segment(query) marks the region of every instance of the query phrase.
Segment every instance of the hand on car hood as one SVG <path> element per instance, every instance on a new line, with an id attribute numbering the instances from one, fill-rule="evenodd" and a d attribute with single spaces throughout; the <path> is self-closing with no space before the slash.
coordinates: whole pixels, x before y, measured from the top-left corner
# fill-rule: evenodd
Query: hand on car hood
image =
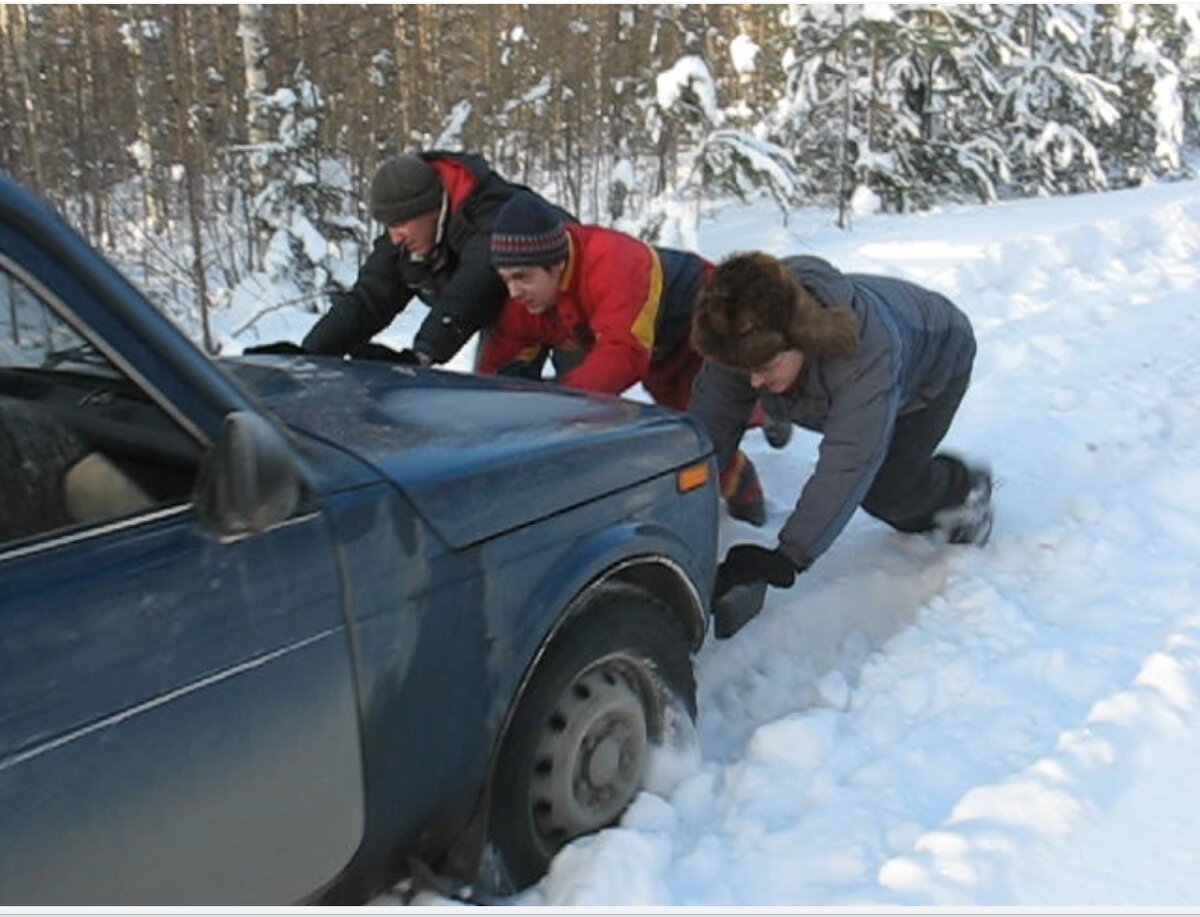
<path id="1" fill-rule="evenodd" d="M 235 375 L 287 424 L 357 454 L 396 482 L 448 544 L 462 546 L 662 474 L 705 456 L 711 447 L 692 420 L 661 408 L 524 381 L 324 359 L 229 361 Z"/>

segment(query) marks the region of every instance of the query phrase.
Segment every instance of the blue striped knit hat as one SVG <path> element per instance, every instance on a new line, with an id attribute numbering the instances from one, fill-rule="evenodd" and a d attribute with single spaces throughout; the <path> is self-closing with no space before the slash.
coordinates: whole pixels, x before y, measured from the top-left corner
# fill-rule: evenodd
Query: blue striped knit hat
<path id="1" fill-rule="evenodd" d="M 557 213 L 532 194 L 522 192 L 511 197 L 500 210 L 494 224 L 491 239 L 491 261 L 495 267 L 539 266 L 548 267 L 567 260 L 569 251 L 567 234 Z"/>

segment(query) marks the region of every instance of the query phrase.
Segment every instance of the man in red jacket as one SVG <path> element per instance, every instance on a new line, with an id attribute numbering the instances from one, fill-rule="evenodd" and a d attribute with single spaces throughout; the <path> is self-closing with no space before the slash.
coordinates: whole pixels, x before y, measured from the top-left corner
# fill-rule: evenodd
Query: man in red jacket
<path id="1" fill-rule="evenodd" d="M 692 253 L 651 246 L 627 234 L 593 225 L 564 223 L 556 212 L 532 195 L 520 194 L 510 199 L 497 214 L 491 237 L 491 259 L 509 294 L 489 332 L 479 363 L 480 372 L 540 378 L 545 359 L 553 347 L 559 383 L 573 388 L 619 395 L 639 381 L 656 403 L 682 411 L 689 406 L 693 381 L 704 361 L 689 343 L 693 309 L 714 265 Z M 766 517 L 761 487 L 753 465 L 740 451 L 721 478 L 722 491 L 731 515 L 761 526 Z"/>

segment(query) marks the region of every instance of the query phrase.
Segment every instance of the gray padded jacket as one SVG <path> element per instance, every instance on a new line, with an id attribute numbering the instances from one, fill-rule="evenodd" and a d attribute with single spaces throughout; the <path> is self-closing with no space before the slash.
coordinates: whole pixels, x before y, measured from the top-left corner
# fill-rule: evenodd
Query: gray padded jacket
<path id="1" fill-rule="evenodd" d="M 942 392 L 950 381 L 971 373 L 976 342 L 968 318 L 944 296 L 907 281 L 865 274 L 843 274 L 818 256 L 796 256 L 783 260 L 792 273 L 823 305 L 849 308 L 859 317 L 861 345 L 855 356 L 807 360 L 805 384 L 775 397 L 778 405 L 771 414 L 786 412 L 795 424 L 823 433 L 815 471 L 802 489 L 794 510 L 779 533 L 780 549 L 803 570 L 830 546 L 865 497 L 889 449 L 897 416 L 922 409 Z M 706 426 L 717 448 L 719 467 L 725 470 L 735 453 L 758 395 L 750 384 L 749 375 L 707 361 L 697 378 L 689 411 Z"/>

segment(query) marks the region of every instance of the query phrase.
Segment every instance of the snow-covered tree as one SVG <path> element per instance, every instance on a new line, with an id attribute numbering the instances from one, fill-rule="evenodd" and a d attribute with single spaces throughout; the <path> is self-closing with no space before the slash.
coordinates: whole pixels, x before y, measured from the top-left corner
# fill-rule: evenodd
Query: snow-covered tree
<path id="1" fill-rule="evenodd" d="M 698 56 L 686 55 L 658 76 L 656 81 L 658 130 L 668 133 L 686 151 L 689 165 L 683 177 L 660 193 L 640 231 L 646 237 L 659 238 L 665 233 L 679 235 L 680 229 L 668 230 L 666 222 L 680 212 L 678 205 L 690 201 L 697 205 L 704 198 L 732 195 L 744 200 L 758 193 L 767 193 L 779 204 L 784 214 L 797 201 L 798 169 L 790 154 L 777 145 L 743 130 L 725 126 L 730 120 L 720 104 L 716 83 L 706 62 Z"/>
<path id="2" fill-rule="evenodd" d="M 539 126 L 549 117 L 551 97 L 554 87 L 552 76 L 542 71 L 538 64 L 541 55 L 539 39 L 536 33 L 522 24 L 510 25 L 506 23 L 494 39 L 496 46 L 496 70 L 511 93 L 509 97 L 500 99 L 483 117 L 489 138 L 487 147 L 492 163 L 509 175 L 523 182 L 528 182 L 533 151 L 539 148 L 541 141 Z"/>
<path id="3" fill-rule="evenodd" d="M 141 17 L 135 13 L 135 17 L 121 24 L 120 33 L 125 48 L 135 64 L 132 97 L 137 116 L 137 138 L 126 147 L 140 177 L 141 202 L 148 229 L 152 234 L 162 234 L 166 229 L 166 215 L 163 211 L 163 196 L 155 192 L 162 179 L 163 168 L 159 152 L 158 125 L 151 113 L 149 68 L 143 66 L 146 57 L 157 51 L 162 39 L 162 28 L 158 22 Z"/>
<path id="4" fill-rule="evenodd" d="M 246 118 L 245 125 L 247 142 L 255 146 L 267 143 L 270 138 L 270 119 L 267 95 L 268 77 L 266 66 L 268 47 L 264 34 L 265 22 L 265 7 L 260 4 L 238 4 L 238 34 L 241 44 Z M 259 169 L 251 170 L 251 179 L 259 190 L 265 185 L 265 177 Z"/>
<path id="5" fill-rule="evenodd" d="M 1109 184 L 1097 142 L 1119 124 L 1120 112 L 1116 105 L 1120 87 L 1094 74 L 1091 39 L 1094 22 L 1090 9 L 1083 7 L 1032 5 L 1019 8 L 1012 22 L 1010 34 L 1017 52 L 1003 69 L 1000 109 L 1007 152 L 1012 162 L 1012 186 L 1019 194 L 1048 194 L 1105 188 Z"/>
<path id="6" fill-rule="evenodd" d="M 792 9 L 787 20 L 794 39 L 784 58 L 788 93 L 771 115 L 770 131 L 804 167 L 810 197 L 835 201 L 844 212 L 852 202 L 876 201 L 890 211 L 926 206 L 939 196 L 996 198 L 995 176 L 1006 168 L 1005 155 L 991 128 L 997 82 L 992 61 L 994 46 L 986 11 L 964 6 L 874 4 Z"/>
<path id="7" fill-rule="evenodd" d="M 322 103 L 320 91 L 301 70 L 295 74 L 295 88 L 280 88 L 263 100 L 277 124 L 275 139 L 254 152 L 265 158 L 267 185 L 250 204 L 254 222 L 267 241 L 260 269 L 244 278 L 233 293 L 235 300 L 267 294 L 291 304 L 303 303 L 315 311 L 327 292 L 350 289 L 356 278 L 360 257 L 369 229 L 357 215 L 350 174 L 341 161 L 325 152 L 318 141 Z M 262 302 L 269 309 L 284 302 Z"/>
<path id="8" fill-rule="evenodd" d="M 1116 184 L 1137 183 L 1150 176 L 1179 173 L 1183 165 L 1185 125 L 1185 73 L 1181 63 L 1187 62 L 1189 37 L 1195 41 L 1195 30 L 1199 22 L 1195 12 L 1167 6 L 1151 6 L 1139 4 L 1097 8 L 1094 39 L 1098 73 L 1121 88 L 1115 104 L 1120 112 L 1119 126 L 1100 142 L 1107 171 Z"/>
<path id="9" fill-rule="evenodd" d="M 891 175 L 881 176 L 874 189 L 889 197 L 890 209 L 924 208 L 939 198 L 996 200 L 998 180 L 1007 180 L 1009 163 L 996 127 L 996 58 L 1004 49 L 994 30 L 1000 15 L 990 7 L 914 4 L 896 8 L 896 22 L 886 40 L 895 43 L 895 53 L 883 68 L 877 96 L 884 100 L 884 110 L 896 110 L 897 116 L 881 119 L 871 146 L 885 149 L 895 158 Z"/>

